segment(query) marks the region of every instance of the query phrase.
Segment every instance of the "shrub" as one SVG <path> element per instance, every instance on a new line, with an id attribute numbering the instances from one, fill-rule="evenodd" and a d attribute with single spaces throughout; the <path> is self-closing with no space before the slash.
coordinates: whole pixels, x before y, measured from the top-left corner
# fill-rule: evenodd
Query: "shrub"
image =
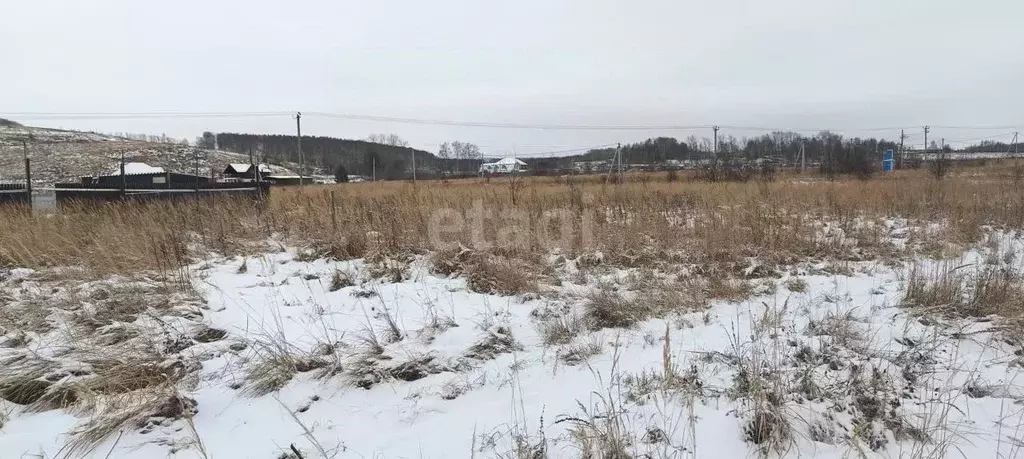
<path id="1" fill-rule="evenodd" d="M 625 298 L 617 292 L 602 290 L 589 296 L 586 306 L 586 316 L 592 329 L 597 330 L 605 328 L 628 328 L 647 317 L 646 309 L 634 301 Z"/>
<path id="2" fill-rule="evenodd" d="M 489 293 L 501 295 L 515 295 L 537 291 L 538 287 L 536 276 L 533 272 L 536 268 L 521 260 L 501 257 L 484 254 L 476 254 L 465 266 L 469 287 L 472 291 L 480 293 Z"/>

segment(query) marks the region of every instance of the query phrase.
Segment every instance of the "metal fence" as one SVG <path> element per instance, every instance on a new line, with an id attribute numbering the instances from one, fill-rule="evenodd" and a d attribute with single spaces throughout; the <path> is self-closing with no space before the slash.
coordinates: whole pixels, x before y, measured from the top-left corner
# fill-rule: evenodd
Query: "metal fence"
<path id="1" fill-rule="evenodd" d="M 124 201 L 131 202 L 144 202 L 160 200 L 174 200 L 197 199 L 226 196 L 245 197 L 260 201 L 269 196 L 270 184 L 259 182 L 218 182 L 211 180 L 188 180 L 172 179 L 176 174 L 162 174 L 156 179 L 140 180 L 139 175 L 108 176 L 98 181 L 86 179 L 76 183 L 66 183 L 44 184 L 34 180 L 31 159 L 19 160 L 23 165 L 24 175 L 12 176 L 10 164 L 6 164 L 5 180 L 0 183 L 0 205 L 7 209 L 14 206 L 35 210 L 46 210 L 66 205 L 99 204 Z"/>
<path id="2" fill-rule="evenodd" d="M 270 189 L 265 183 L 260 185 L 240 183 L 224 183 L 206 184 L 199 188 L 119 188 L 110 188 L 106 186 L 88 186 L 80 184 L 58 184 L 52 189 L 55 193 L 55 203 L 57 207 L 70 204 L 95 204 L 120 201 L 141 202 L 160 200 L 177 200 L 226 196 L 241 197 L 249 197 L 255 200 L 263 200 L 269 195 Z"/>
<path id="3" fill-rule="evenodd" d="M 32 193 L 30 189 L 27 188 L 25 184 L 9 183 L 0 183 L 0 205 L 26 205 L 30 206 Z"/>

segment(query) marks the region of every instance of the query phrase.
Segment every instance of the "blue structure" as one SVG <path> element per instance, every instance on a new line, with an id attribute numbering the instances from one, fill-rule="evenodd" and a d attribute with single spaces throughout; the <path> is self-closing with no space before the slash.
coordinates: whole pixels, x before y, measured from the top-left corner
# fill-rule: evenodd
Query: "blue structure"
<path id="1" fill-rule="evenodd" d="M 885 151 L 882 163 L 882 172 L 891 172 L 894 168 L 894 153 L 891 149 Z"/>

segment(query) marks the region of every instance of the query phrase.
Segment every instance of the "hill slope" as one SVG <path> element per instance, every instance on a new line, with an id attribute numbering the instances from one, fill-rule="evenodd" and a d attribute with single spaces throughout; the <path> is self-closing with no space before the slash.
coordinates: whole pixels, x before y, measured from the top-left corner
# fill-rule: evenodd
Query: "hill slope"
<path id="1" fill-rule="evenodd" d="M 314 136 L 302 136 L 302 149 L 306 165 L 332 171 L 339 165 L 343 165 L 349 173 L 367 176 L 375 175 L 380 179 L 405 179 L 411 175 L 413 156 L 414 154 L 418 178 L 430 178 L 438 175 L 443 171 L 456 171 L 460 165 L 463 171 L 475 171 L 481 162 L 477 160 L 466 160 L 459 163 L 453 159 L 441 158 L 429 152 L 402 146 L 389 145 L 359 140 Z M 229 133 L 218 133 L 215 138 L 219 149 L 246 154 L 251 150 L 272 161 L 283 162 L 296 162 L 300 160 L 295 136 Z"/>
<path id="2" fill-rule="evenodd" d="M 249 163 L 248 155 L 216 150 L 200 149 L 183 144 L 146 142 L 95 133 L 22 126 L 21 125 L 0 125 L 0 180 L 9 181 L 25 180 L 24 157 L 27 152 L 32 164 L 33 182 L 44 184 L 66 181 L 76 181 L 80 177 L 114 172 L 123 152 L 127 161 L 137 161 L 165 168 L 168 172 L 195 173 L 197 153 L 199 173 L 205 176 L 214 172 L 219 173 L 230 163 Z M 276 173 L 292 173 L 290 167 L 271 165 Z"/>

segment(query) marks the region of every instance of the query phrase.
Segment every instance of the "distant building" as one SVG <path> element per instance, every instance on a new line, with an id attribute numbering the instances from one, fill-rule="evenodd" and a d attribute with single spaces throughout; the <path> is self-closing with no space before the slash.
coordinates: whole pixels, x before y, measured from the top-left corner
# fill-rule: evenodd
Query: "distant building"
<path id="1" fill-rule="evenodd" d="M 526 171 L 527 163 L 512 157 L 507 157 L 498 161 L 490 163 L 482 163 L 478 171 L 482 174 L 507 174 L 518 173 Z"/>
<path id="2" fill-rule="evenodd" d="M 611 160 L 594 160 L 592 161 L 577 161 L 573 162 L 573 168 L 575 172 L 585 174 L 608 171 L 611 163 Z"/>
<path id="3" fill-rule="evenodd" d="M 198 185 L 204 186 L 210 182 L 210 178 L 188 174 L 171 173 L 166 172 L 164 168 L 151 166 L 145 163 L 137 162 L 129 162 L 124 164 L 124 183 L 126 188 L 133 189 L 178 188 L 192 188 Z M 81 178 L 81 185 L 99 187 L 120 188 L 122 181 L 121 168 L 118 164 L 110 174 L 105 175 Z"/>
<path id="4" fill-rule="evenodd" d="M 166 172 L 163 168 L 151 166 L 145 163 L 139 162 L 128 162 L 124 164 L 124 175 L 149 174 L 162 174 Z M 118 165 L 111 173 L 111 175 L 121 175 L 121 169 Z"/>
<path id="5" fill-rule="evenodd" d="M 237 179 L 255 179 L 254 171 L 258 169 L 261 176 L 266 176 L 273 173 L 270 167 L 265 164 L 260 164 L 255 168 L 250 164 L 232 163 L 227 166 L 222 175 L 226 178 Z"/>
<path id="6" fill-rule="evenodd" d="M 268 184 L 278 186 L 297 186 L 304 183 L 309 184 L 313 183 L 312 177 L 305 176 L 301 177 L 297 175 L 270 175 L 263 177 Z"/>

